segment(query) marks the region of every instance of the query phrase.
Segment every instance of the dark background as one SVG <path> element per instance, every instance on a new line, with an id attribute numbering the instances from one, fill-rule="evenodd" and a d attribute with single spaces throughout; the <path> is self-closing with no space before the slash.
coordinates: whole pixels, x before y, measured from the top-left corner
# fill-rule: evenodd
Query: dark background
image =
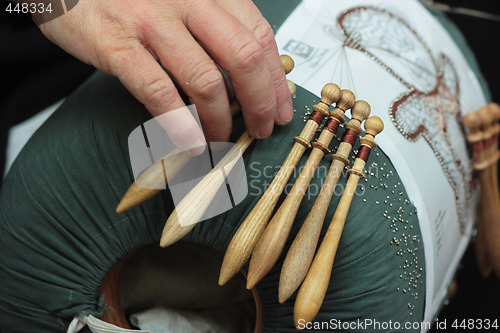
<path id="1" fill-rule="evenodd" d="M 0 40 L 4 49 L 0 54 L 0 82 L 2 89 L 0 97 L 0 187 L 5 159 L 5 147 L 8 128 L 28 118 L 38 111 L 54 103 L 71 92 L 93 72 L 93 68 L 81 63 L 47 41 L 31 22 L 28 17 L 12 19 L 6 15 L 3 6 L 0 15 Z M 456 319 L 500 319 L 500 280 L 492 275 L 486 280 L 479 275 L 472 248 L 469 248 L 459 268 L 456 279 L 458 287 L 456 294 L 443 309 L 439 316 L 440 321 L 447 320 L 449 331 L 452 322 Z M 459 27 L 476 56 L 480 67 L 489 85 L 494 101 L 500 101 L 500 64 L 499 60 L 500 22 L 491 21 L 457 14 L 449 14 L 450 19 Z M 500 15 L 500 0 L 442 0 L 441 2 L 455 6 L 471 8 Z M 433 332 L 443 332 L 433 328 Z M 40 85 L 46 88 L 43 90 L 39 89 Z"/>

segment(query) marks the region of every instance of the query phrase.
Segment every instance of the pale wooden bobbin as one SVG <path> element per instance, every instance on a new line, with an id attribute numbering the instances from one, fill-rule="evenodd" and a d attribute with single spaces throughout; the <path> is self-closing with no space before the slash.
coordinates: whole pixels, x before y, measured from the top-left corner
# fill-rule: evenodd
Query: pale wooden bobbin
<path id="1" fill-rule="evenodd" d="M 217 164 L 180 202 L 166 221 L 160 241 L 160 246 L 165 247 L 170 245 L 178 241 L 190 232 L 201 218 L 210 205 L 219 189 L 234 166 L 239 158 L 253 141 L 253 139 L 246 130 L 236 143 L 224 157 Z M 293 68 L 293 61 L 290 57 L 285 55 L 280 57 L 283 66 L 286 73 L 289 73 Z"/>
<path id="2" fill-rule="evenodd" d="M 282 54 L 281 56 L 280 54 L 281 64 L 282 64 L 286 74 L 290 73 L 295 65 L 292 58 L 286 54 Z M 285 80 L 288 85 L 288 89 L 290 90 L 290 95 L 295 96 L 295 91 L 296 93 L 297 88 L 293 82 L 289 80 Z"/>
<path id="3" fill-rule="evenodd" d="M 289 74 L 293 69 L 295 65 L 293 60 L 290 56 L 286 55 L 280 55 L 280 59 L 284 69 L 285 73 L 285 74 Z M 287 82 L 291 96 L 295 96 L 296 91 L 296 87 L 294 83 L 291 81 L 287 79 Z"/>
<path id="4" fill-rule="evenodd" d="M 182 238 L 194 228 L 195 224 L 199 221 L 209 206 L 219 189 L 238 160 L 244 152 L 253 141 L 253 139 L 246 130 L 232 148 L 198 184 L 181 200 L 167 220 L 161 235 L 160 246 L 165 247 L 170 245 L 176 242 Z"/>
<path id="5" fill-rule="evenodd" d="M 463 117 L 462 122 L 464 126 L 468 131 L 466 139 L 471 146 L 471 148 L 473 155 L 473 165 L 474 169 L 479 170 L 482 164 L 483 164 L 481 160 L 483 153 L 483 134 L 481 130 L 482 121 L 481 118 L 477 112 L 469 112 Z"/>
<path id="6" fill-rule="evenodd" d="M 295 65 L 293 59 L 289 56 L 285 54 L 281 55 L 280 54 L 280 58 L 285 74 L 289 74 L 293 69 Z"/>
<path id="7" fill-rule="evenodd" d="M 488 107 L 494 119 L 493 130 L 493 136 L 492 140 L 493 142 L 492 155 L 492 159 L 490 162 L 490 171 L 492 182 L 494 187 L 495 197 L 497 203 L 497 207 L 500 207 L 500 196 L 498 178 L 498 162 L 500 158 L 500 152 L 498 148 L 500 132 L 500 105 L 496 103 L 489 103 Z"/>
<path id="8" fill-rule="evenodd" d="M 493 130 L 494 138 L 497 140 L 494 140 L 494 144 L 498 149 L 498 140 L 500 133 L 500 105 L 496 103 L 490 103 L 488 106 L 489 111 L 493 118 L 494 119 L 493 124 Z"/>
<path id="9" fill-rule="evenodd" d="M 167 175 L 174 177 L 189 161 L 191 157 L 188 153 L 175 149 L 174 151 L 157 161 L 141 173 L 138 177 L 135 182 L 132 183 L 116 208 L 116 213 L 121 214 L 145 202 L 156 195 L 160 191 L 162 187 L 166 186 L 168 182 Z"/>
<path id="10" fill-rule="evenodd" d="M 494 184 L 495 178 L 493 174 L 494 170 L 492 166 L 496 160 L 494 137 L 495 127 L 493 124 L 495 120 L 495 116 L 486 107 L 478 110 L 478 114 L 481 118 L 482 122 L 481 128 L 483 132 L 483 152 L 479 166 L 479 176 L 481 187 L 481 194 L 480 207 L 481 215 L 484 227 L 484 240 L 486 244 L 486 248 L 493 270 L 497 276 L 500 276 L 500 205 L 498 191 L 498 186 Z"/>
<path id="11" fill-rule="evenodd" d="M 496 103 L 490 103 L 488 106 L 489 110 L 492 115 L 494 120 L 493 127 L 493 135 L 492 139 L 493 143 L 492 148 L 492 158 L 490 162 L 491 168 L 492 179 L 493 183 L 497 190 L 495 191 L 497 195 L 497 199 L 500 203 L 500 195 L 498 189 L 498 161 L 500 158 L 500 152 L 498 148 L 498 143 L 500 132 L 500 106 Z"/>
<path id="12" fill-rule="evenodd" d="M 343 194 L 338 205 L 331 223 L 300 289 L 294 307 L 294 318 L 296 327 L 299 328 L 299 320 L 304 320 L 304 322 L 312 322 L 317 314 L 321 306 L 329 284 L 333 263 L 347 215 L 358 184 L 359 180 L 364 177 L 363 170 L 370 152 L 376 145 L 374 137 L 383 130 L 383 121 L 379 118 L 374 116 L 367 119 L 365 124 L 366 134 L 360 141 L 361 145 L 353 166 L 349 171 L 350 175 Z"/>
<path id="13" fill-rule="evenodd" d="M 177 148 L 169 154 L 163 157 L 142 172 L 134 182 L 130 186 L 119 203 L 116 209 L 116 214 L 121 214 L 145 202 L 153 197 L 161 191 L 161 188 L 165 187 L 168 183 L 167 174 L 173 179 L 178 173 L 191 159 L 191 155 L 186 152 L 181 151 Z M 230 106 L 230 111 L 233 117 L 241 112 L 241 107 L 237 100 L 233 100 Z M 295 94 L 295 88 L 292 93 Z"/>
<path id="14" fill-rule="evenodd" d="M 316 169 L 324 155 L 330 152 L 328 147 L 340 123 L 344 121 L 343 115 L 345 111 L 353 106 L 355 102 L 355 97 L 353 93 L 348 90 L 342 90 L 341 97 L 337 103 L 335 109 L 330 113 L 330 117 L 317 141 L 313 143 L 313 149 L 300 174 L 291 190 L 269 223 L 256 245 L 251 257 L 248 274 L 247 283 L 247 288 L 252 289 L 272 268 L 278 259 L 284 247 L 302 200 Z M 369 109 L 361 109 L 352 110 L 353 118 L 353 122 L 359 125 L 369 114 Z"/>
<path id="15" fill-rule="evenodd" d="M 481 118 L 477 112 L 471 112 L 464 115 L 462 122 L 467 131 L 466 139 L 471 146 L 474 160 L 473 165 L 475 169 L 476 169 L 482 165 L 481 159 L 483 155 L 483 134 L 481 130 L 481 125 L 482 123 Z M 480 272 L 483 277 L 486 278 L 490 275 L 492 268 L 491 261 L 489 257 L 486 242 L 485 228 L 482 207 L 480 205 L 476 227 L 476 233 L 474 245 L 476 261 Z"/>
<path id="16" fill-rule="evenodd" d="M 487 106 L 480 108 L 477 112 L 481 120 L 481 129 L 483 136 L 482 140 L 483 144 L 483 149 L 480 157 L 479 158 L 480 162 L 478 164 L 474 164 L 474 168 L 477 170 L 482 170 L 487 169 L 490 165 L 492 158 L 492 139 L 494 135 L 494 129 L 493 125 L 495 120 L 493 114 L 490 113 L 488 107 Z"/>
<path id="17" fill-rule="evenodd" d="M 332 162 L 320 192 L 312 208 L 290 248 L 284 261 L 280 276 L 278 298 L 280 303 L 284 302 L 295 292 L 302 282 L 308 271 L 316 250 L 317 244 L 325 217 L 336 186 L 344 168 L 349 162 L 348 157 L 355 142 L 361 130 L 357 121 L 353 119 L 345 125 L 346 131 L 345 131 L 336 154 L 332 154 Z M 364 101 L 359 100 L 355 103 L 352 114 L 355 114 L 357 109 L 364 108 L 363 114 L 370 114 L 370 105 Z"/>
<path id="18" fill-rule="evenodd" d="M 500 198 L 498 192 L 498 187 L 497 164 L 499 154 L 498 149 L 498 132 L 500 132 L 500 126 L 498 123 L 498 119 L 500 111 L 495 103 L 492 103 L 478 110 L 478 114 L 482 122 L 481 127 L 483 135 L 483 150 L 482 163 L 480 164 L 481 170 L 486 169 L 493 187 L 494 187 L 495 201 L 500 208 Z"/>
<path id="19" fill-rule="evenodd" d="M 317 104 L 313 106 L 313 112 L 310 117 L 299 136 L 294 138 L 294 143 L 289 153 L 272 182 L 234 235 L 227 249 L 223 261 L 219 281 L 220 286 L 224 284 L 241 270 L 241 269 L 248 260 L 261 234 L 268 222 L 283 190 L 286 185 L 296 166 L 305 151 L 310 145 L 310 141 L 312 140 L 317 129 L 325 117 L 329 115 L 328 110 L 329 106 L 339 100 L 340 96 L 340 88 L 332 82 L 323 87 L 321 94 L 321 101 Z"/>

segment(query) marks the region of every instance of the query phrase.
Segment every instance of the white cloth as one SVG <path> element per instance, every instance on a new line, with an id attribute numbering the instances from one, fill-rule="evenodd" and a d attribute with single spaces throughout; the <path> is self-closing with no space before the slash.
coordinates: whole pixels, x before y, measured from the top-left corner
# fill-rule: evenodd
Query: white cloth
<path id="1" fill-rule="evenodd" d="M 67 333 L 77 333 L 87 325 L 92 333 L 128 333 L 132 332 L 137 333 L 154 333 L 151 332 L 140 330 L 124 329 L 114 325 L 105 322 L 91 315 L 80 317 L 75 317 L 70 324 L 68 328 Z"/>
<path id="2" fill-rule="evenodd" d="M 126 333 L 130 332 L 139 333 L 230 333 L 228 331 L 213 321 L 201 315 L 184 311 L 180 311 L 164 308 L 153 308 L 131 316 L 130 321 L 133 325 L 140 328 L 140 330 L 126 329 L 107 323 L 91 315 L 80 317 L 75 317 L 68 327 L 67 333 L 77 333 L 87 325 L 92 333 Z"/>
<path id="3" fill-rule="evenodd" d="M 165 308 L 154 308 L 131 316 L 131 323 L 136 326 L 146 330 L 152 333 L 231 333 L 207 318 L 197 314 L 183 311 L 177 311 Z"/>
<path id="4" fill-rule="evenodd" d="M 62 103 L 64 99 L 50 106 L 28 119 L 16 125 L 9 129 L 8 139 L 8 143 L 6 151 L 6 159 L 3 178 L 7 175 L 9 169 L 19 153 L 31 137 L 38 129 Z"/>

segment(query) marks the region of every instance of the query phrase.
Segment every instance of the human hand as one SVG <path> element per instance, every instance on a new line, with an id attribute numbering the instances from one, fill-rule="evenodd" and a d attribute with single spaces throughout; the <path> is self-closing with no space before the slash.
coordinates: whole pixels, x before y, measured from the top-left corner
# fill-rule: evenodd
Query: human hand
<path id="1" fill-rule="evenodd" d="M 251 0 L 81 0 L 75 8 L 58 18 L 40 25 L 41 31 L 51 40 L 71 54 L 105 72 L 119 78 L 124 85 L 155 117 L 165 113 L 185 106 L 172 81 L 161 66 L 169 72 L 196 107 L 208 141 L 226 141 L 233 127 L 223 76 L 216 64 L 228 72 L 237 98 L 241 105 L 248 132 L 256 138 L 265 138 L 271 134 L 274 123 L 281 125 L 288 123 L 293 115 L 289 92 L 271 28 Z M 193 117 L 189 116 L 172 118 L 164 126 L 169 136 L 180 149 L 187 149 L 198 146 L 206 140 Z"/>

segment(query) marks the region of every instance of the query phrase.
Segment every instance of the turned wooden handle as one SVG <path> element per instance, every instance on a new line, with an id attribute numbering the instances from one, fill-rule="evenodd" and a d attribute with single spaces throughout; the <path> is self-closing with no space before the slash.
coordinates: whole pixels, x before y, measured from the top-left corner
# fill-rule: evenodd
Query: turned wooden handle
<path id="1" fill-rule="evenodd" d="M 484 229 L 484 240 L 486 243 L 486 247 L 491 264 L 496 275 L 500 277 L 500 209 L 498 201 L 496 199 L 496 195 L 495 191 L 499 190 L 492 182 L 491 172 L 487 170 L 483 170 L 479 172 L 479 176 L 481 185 L 481 195 L 480 208 Z"/>
<path id="2" fill-rule="evenodd" d="M 331 272 L 336 253 L 347 215 L 360 178 L 364 177 L 363 170 L 370 152 L 376 145 L 373 139 L 379 133 L 383 130 L 383 123 L 380 118 L 375 116 L 368 119 L 365 124 L 367 134 L 360 140 L 361 146 L 359 150 L 353 166 L 349 171 L 350 175 L 345 188 L 330 225 L 298 293 L 294 308 L 294 318 L 297 329 L 299 326 L 299 321 L 311 322 L 317 314 L 321 306 L 327 290 L 330 280 Z"/>
<path id="3" fill-rule="evenodd" d="M 168 219 L 163 230 L 159 246 L 166 247 L 178 241 L 191 231 L 203 215 L 221 186 L 239 158 L 253 141 L 253 139 L 246 130 L 230 150 L 219 162 L 181 201 L 176 207 Z"/>
<path id="4" fill-rule="evenodd" d="M 484 147 L 483 138 L 483 134 L 480 129 L 483 121 L 477 112 L 470 112 L 463 117 L 463 125 L 468 131 L 466 138 L 471 147 L 474 161 L 473 165 L 476 170 L 482 168 L 483 166 L 482 160 Z M 482 216 L 482 210 L 480 207 L 478 213 L 478 218 L 476 226 L 475 247 L 475 255 L 477 264 L 482 276 L 486 278 L 492 271 L 491 259 L 489 257 L 486 242 L 486 238 L 484 220 Z"/>
<path id="5" fill-rule="evenodd" d="M 480 156 L 479 167 L 479 177 L 481 185 L 481 196 L 480 207 L 484 231 L 478 230 L 478 236 L 483 235 L 486 244 L 487 256 L 491 263 L 492 268 L 496 275 L 500 277 L 500 200 L 498 190 L 496 170 L 496 166 L 498 158 L 498 138 L 497 134 L 498 128 L 497 123 L 498 115 L 495 111 L 494 105 L 489 105 L 478 110 L 477 113 L 481 120 L 481 128 L 483 136 L 483 150 Z"/>
<path id="6" fill-rule="evenodd" d="M 475 249 L 476 259 L 481 273 L 484 277 L 488 276 L 491 270 L 494 270 L 497 275 L 500 276 L 500 242 L 498 241 L 500 234 L 500 198 L 498 192 L 496 163 L 497 165 L 498 153 L 497 134 L 498 128 L 497 124 L 494 124 L 498 116 L 490 111 L 488 107 L 484 107 L 475 112 L 471 112 L 464 116 L 463 122 L 464 126 L 468 129 L 467 140 L 472 146 L 472 150 L 474 155 L 474 161 L 473 166 L 479 173 L 479 178 L 481 186 L 481 196 L 479 204 L 479 214 L 480 218 L 476 227 L 477 231 L 475 242 Z"/>
<path id="7" fill-rule="evenodd" d="M 491 139 L 493 135 L 493 129 L 492 124 L 494 119 L 487 109 L 487 107 L 483 107 L 476 112 L 472 112 L 466 115 L 463 120 L 465 127 L 469 128 L 469 133 L 466 138 L 473 145 L 472 147 L 474 154 L 474 160 L 473 167 L 477 170 L 482 170 L 487 169 L 490 165 L 491 155 Z M 479 126 L 477 126 L 477 121 L 479 121 Z"/>
<path id="8" fill-rule="evenodd" d="M 279 258 L 287 239 L 297 212 L 308 185 L 316 169 L 324 154 L 320 149 L 313 149 L 298 179 L 282 204 L 265 229 L 257 243 L 251 257 L 247 280 L 247 289 L 252 289 L 271 269 Z"/>
<path id="9" fill-rule="evenodd" d="M 334 191 L 343 169 L 349 163 L 348 157 L 359 133 L 361 132 L 360 121 L 364 120 L 370 113 L 371 109 L 369 104 L 359 99 L 355 104 L 351 113 L 358 119 L 351 119 L 345 126 L 346 130 L 343 137 L 336 154 L 332 155 L 333 160 L 320 192 L 312 208 L 290 248 L 283 264 L 280 277 L 278 297 L 280 303 L 284 302 L 295 292 L 302 282 L 312 262 L 323 223 L 325 217 Z M 354 136 L 348 130 L 353 130 Z"/>
<path id="10" fill-rule="evenodd" d="M 226 251 L 221 268 L 219 280 L 219 285 L 223 285 L 241 270 L 250 257 L 253 250 L 258 239 L 268 222 L 283 190 L 286 185 L 298 162 L 307 148 L 299 143 L 294 143 L 293 147 L 270 185 L 241 225 L 232 239 Z M 315 127 L 311 134 L 301 133 L 301 137 L 306 138 L 310 137 L 309 141 L 311 140 L 318 126 L 316 122 L 309 120 L 305 129 L 309 130 Z"/>
<path id="11" fill-rule="evenodd" d="M 498 162 L 500 157 L 500 153 L 498 147 L 498 143 L 500 132 L 500 106 L 496 103 L 490 103 L 488 106 L 489 110 L 493 117 L 494 122 L 492 127 L 493 129 L 492 148 L 490 164 L 490 169 L 492 182 L 494 187 L 494 191 L 497 203 L 497 207 L 500 207 L 500 194 L 498 188 Z"/>
<path id="12" fill-rule="evenodd" d="M 337 207 L 336 211 L 325 236 L 312 263 L 299 291 L 294 307 L 294 319 L 297 327 L 300 319 L 311 323 L 319 311 L 326 293 L 330 280 L 331 272 L 335 256 L 348 212 L 360 177 L 355 174 L 351 174 L 346 185 L 344 192 Z M 356 160 L 355 164 L 356 170 L 363 170 L 364 165 L 364 161 L 360 160 Z"/>
<path id="13" fill-rule="evenodd" d="M 177 206 L 167 221 L 163 230 L 159 246 L 166 247 L 178 241 L 193 229 L 195 225 L 203 215 L 221 186 L 241 155 L 244 153 L 253 140 L 246 130 L 232 148 L 211 171 L 199 182 Z M 287 55 L 281 55 L 280 58 L 286 75 L 293 69 L 294 65 L 292 58 Z M 231 114 L 236 114 L 241 107 L 237 101 L 233 101 L 231 108 Z M 291 94 L 295 94 L 295 86 L 291 81 L 288 84 Z M 182 226 L 180 222 L 182 219 Z"/>
<path id="14" fill-rule="evenodd" d="M 301 157 L 313 138 L 319 125 L 328 114 L 328 109 L 329 105 L 339 100 L 341 93 L 340 88 L 336 85 L 331 83 L 324 86 L 321 93 L 321 102 L 313 106 L 314 113 L 313 113 L 298 137 L 295 137 L 295 142 L 291 150 L 271 184 L 249 214 L 233 237 L 226 251 L 221 268 L 219 280 L 219 284 L 223 285 L 239 271 L 248 260 L 261 234 L 268 222 L 283 190 Z"/>
<path id="15" fill-rule="evenodd" d="M 478 211 L 478 215 L 476 227 L 476 234 L 474 242 L 474 248 L 476 260 L 480 273 L 483 278 L 488 278 L 491 273 L 493 269 L 488 253 L 486 242 L 486 232 L 484 224 L 484 220 L 482 216 L 482 211 L 481 207 Z"/>
<path id="16" fill-rule="evenodd" d="M 338 149 L 337 154 L 345 157 L 345 160 L 338 159 L 334 159 L 332 163 L 320 192 L 312 208 L 290 248 L 283 264 L 280 277 L 278 294 L 280 303 L 286 301 L 298 288 L 306 275 L 314 256 L 322 227 L 331 199 L 338 181 L 346 164 L 348 156 L 352 148 L 351 144 L 342 141 Z"/>
<path id="17" fill-rule="evenodd" d="M 355 133 L 359 133 L 361 129 L 359 126 L 362 121 L 367 118 L 370 112 L 369 105 L 365 102 L 355 105 L 355 97 L 353 93 L 348 90 L 342 90 L 340 99 L 335 108 L 330 114 L 331 116 L 317 141 L 313 145 L 314 147 L 308 159 L 294 185 L 292 189 L 264 231 L 256 246 L 251 259 L 248 273 L 247 288 L 251 289 L 257 283 L 271 270 L 279 258 L 288 238 L 292 226 L 303 198 L 313 176 L 321 160 L 325 154 L 329 152 L 328 147 L 343 117 L 345 110 L 352 108 L 353 119 L 349 122 L 350 128 L 356 128 Z"/>
<path id="18" fill-rule="evenodd" d="M 167 174 L 172 178 L 178 174 L 191 159 L 191 155 L 176 148 L 176 149 L 153 164 L 143 171 L 138 177 L 130 186 L 120 201 L 116 209 L 116 214 L 121 214 L 147 201 L 160 192 L 162 188 L 168 184 Z M 241 111 L 241 105 L 235 100 L 230 105 L 230 112 L 233 117 Z"/>
<path id="19" fill-rule="evenodd" d="M 166 186 L 168 182 L 167 175 L 173 177 L 188 163 L 191 158 L 191 156 L 185 152 L 181 152 L 179 149 L 175 149 L 174 151 L 157 161 L 141 173 L 135 182 L 133 182 L 121 200 L 116 209 L 116 213 L 119 214 L 123 213 L 145 202 L 156 195 L 160 191 L 162 187 Z"/>

